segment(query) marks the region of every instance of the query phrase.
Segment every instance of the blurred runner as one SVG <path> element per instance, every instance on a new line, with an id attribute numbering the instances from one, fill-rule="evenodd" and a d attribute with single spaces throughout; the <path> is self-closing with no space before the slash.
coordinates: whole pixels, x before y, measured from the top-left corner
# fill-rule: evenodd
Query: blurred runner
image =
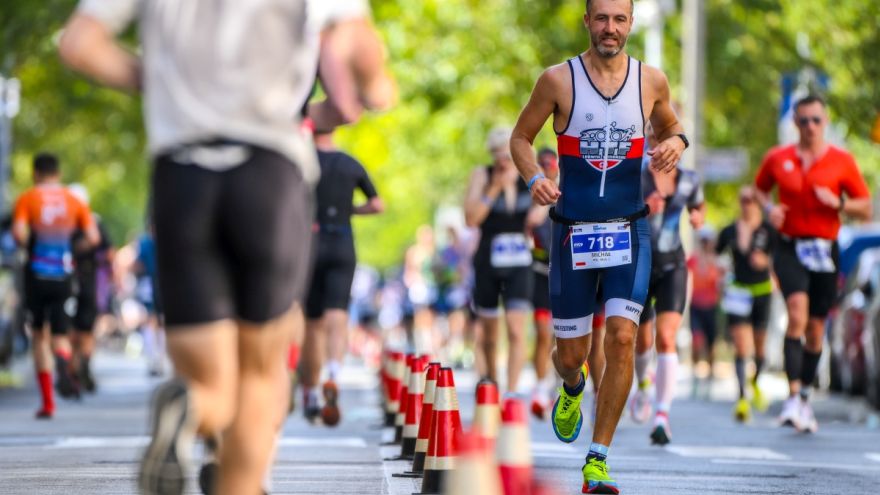
<path id="1" fill-rule="evenodd" d="M 435 254 L 435 243 L 433 229 L 428 225 L 422 225 L 416 231 L 416 242 L 406 250 L 402 277 L 406 288 L 407 299 L 406 316 L 407 336 L 408 344 L 418 354 L 432 354 L 434 338 L 434 308 L 438 295 L 433 266 Z"/>
<path id="2" fill-rule="evenodd" d="M 351 219 L 352 215 L 380 214 L 385 208 L 363 165 L 350 155 L 336 148 L 331 134 L 315 133 L 315 140 L 318 147 L 318 158 L 322 175 L 316 190 L 316 217 L 313 229 L 316 233 L 313 251 L 313 270 L 305 307 L 307 322 L 302 358 L 300 364 L 304 403 L 304 414 L 308 420 L 315 421 L 320 417 L 327 426 L 335 426 L 340 421 L 338 378 L 348 347 L 348 312 L 356 263 L 356 255 Z M 353 206 L 353 193 L 359 188 L 366 197 L 366 203 Z M 322 387 L 324 402 L 322 409 L 318 389 L 324 365 L 328 376 Z"/>
<path id="3" fill-rule="evenodd" d="M 611 0 L 589 0 L 584 21 L 590 32 L 591 47 L 587 52 L 546 70 L 540 77 L 512 135 L 511 149 L 521 176 L 526 180 L 536 204 L 555 204 L 550 259 L 550 295 L 556 346 L 552 361 L 564 382 L 553 410 L 553 429 L 560 441 L 573 442 L 579 434 L 583 420 L 580 406 L 586 381 L 583 364 L 590 353 L 592 324 L 598 283 L 601 278 L 606 317 L 605 355 L 608 362 L 599 388 L 597 417 L 592 441 L 583 470 L 583 493 L 619 493 L 618 483 L 609 476 L 606 457 L 632 382 L 634 340 L 647 294 L 650 271 L 650 232 L 640 184 L 644 141 L 643 130 L 647 117 L 657 131 L 659 145 L 649 152 L 653 169 L 672 173 L 688 143 L 669 100 L 669 87 L 665 74 L 625 55 L 624 48 L 632 26 L 633 3 Z M 558 141 L 562 181 L 559 187 L 544 176 L 536 162 L 531 144 L 551 114 Z"/>
<path id="4" fill-rule="evenodd" d="M 649 369 L 655 337 L 654 320 L 656 316 L 656 340 L 657 362 L 655 392 L 655 418 L 650 438 L 653 444 L 664 445 L 670 442 L 669 414 L 675 393 L 679 360 L 676 347 L 676 335 L 680 327 L 688 293 L 686 260 L 680 233 L 680 220 L 683 212 L 687 210 L 691 226 L 697 231 L 703 224 L 705 206 L 701 182 L 696 172 L 678 167 L 670 174 L 657 172 L 647 159 L 642 168 L 642 188 L 645 201 L 652 209 L 648 219 L 651 229 L 652 263 L 647 303 L 641 317 L 636 346 L 635 370 L 638 388 L 632 399 L 631 411 L 636 422 L 644 422 L 651 413 L 647 396 L 650 383 Z M 649 149 L 656 145 L 652 128 L 647 128 Z"/>
<path id="5" fill-rule="evenodd" d="M 739 192 L 740 217 L 721 231 L 716 249 L 718 253 L 729 251 L 733 260 L 733 280 L 725 289 L 723 306 L 735 347 L 735 367 L 739 388 L 739 398 L 735 406 L 734 415 L 738 421 L 745 422 L 751 418 L 751 406 L 746 398 L 746 359 L 754 357 L 755 373 L 751 380 L 752 390 L 752 404 L 759 411 L 766 411 L 767 403 L 758 385 L 758 379 L 764 363 L 764 346 L 770 313 L 772 288 L 770 273 L 770 262 L 777 243 L 777 233 L 769 223 L 763 219 L 760 205 L 753 187 L 744 185 Z"/>
<path id="6" fill-rule="evenodd" d="M 714 360 L 714 344 L 717 337 L 717 314 L 724 274 L 724 269 L 720 266 L 715 253 L 715 244 L 714 233 L 710 227 L 705 226 L 697 232 L 698 241 L 696 248 L 687 261 L 687 267 L 693 283 L 690 308 L 690 323 L 692 335 L 692 364 L 694 368 L 692 380 L 692 397 L 697 398 L 699 394 L 701 381 L 696 372 L 696 367 L 705 356 L 708 366 L 708 379 L 704 388 L 706 397 L 708 396 L 713 378 Z"/>
<path id="7" fill-rule="evenodd" d="M 533 209 L 536 213 L 528 218 L 533 247 L 532 251 L 533 263 L 534 289 L 532 301 L 534 309 L 535 335 L 535 344 L 533 360 L 536 377 L 536 384 L 532 394 L 531 405 L 532 414 L 539 419 L 544 420 L 551 401 L 551 392 L 555 384 L 555 375 L 549 373 L 551 363 L 550 359 L 553 343 L 553 335 L 551 325 L 552 317 L 550 307 L 549 274 L 550 247 L 552 232 L 552 222 L 547 215 L 547 207 Z M 537 162 L 548 179 L 558 182 L 559 171 L 558 156 L 552 149 L 542 148 L 537 155 Z"/>
<path id="8" fill-rule="evenodd" d="M 79 383 L 86 392 L 95 392 L 96 385 L 90 366 L 95 346 L 95 323 L 101 309 L 99 303 L 99 270 L 108 268 L 112 264 L 113 250 L 108 233 L 98 215 L 93 213 L 94 222 L 100 233 L 100 243 L 93 247 L 86 238 L 84 230 L 75 231 L 72 240 L 74 263 L 74 275 L 76 303 L 76 312 L 73 318 L 73 337 L 74 357 L 72 363 Z M 68 188 L 83 204 L 89 205 L 88 191 L 80 184 L 72 184 Z"/>
<path id="9" fill-rule="evenodd" d="M 780 231 L 780 243 L 774 255 L 773 266 L 787 306 L 788 324 L 784 346 L 785 368 L 789 383 L 790 396 L 783 405 L 780 422 L 806 432 L 815 432 L 818 426 L 808 400 L 822 351 L 826 318 L 837 297 L 837 285 L 839 248 L 836 240 L 843 215 L 859 220 L 869 220 L 872 214 L 870 191 L 852 155 L 826 142 L 824 137 L 828 119 L 825 103 L 819 96 L 808 96 L 795 103 L 794 118 L 800 137 L 799 143 L 772 148 L 764 158 L 755 180 L 771 224 Z M 779 204 L 771 204 L 769 194 L 777 186 Z"/>
<path id="10" fill-rule="evenodd" d="M 525 335 L 526 318 L 531 309 L 533 284 L 532 259 L 525 234 L 527 217 L 532 206 L 532 201 L 527 187 L 519 178 L 511 156 L 509 144 L 511 130 L 497 127 L 488 136 L 487 147 L 493 158 L 493 164 L 475 169 L 470 178 L 464 207 L 467 226 L 480 228 L 480 243 L 473 260 L 475 283 L 473 294 L 474 305 L 482 326 L 481 341 L 477 352 L 482 354 L 486 364 L 486 377 L 497 383 L 497 364 L 496 353 L 498 345 L 499 298 L 504 306 L 508 342 L 507 391 L 516 393 L 520 373 L 526 360 Z"/>
<path id="11" fill-rule="evenodd" d="M 103 83 L 128 90 L 145 89 L 145 113 L 150 153 L 156 164 L 153 176 L 153 206 L 159 279 L 168 333 L 168 345 L 177 378 L 159 387 L 154 399 L 153 436 L 140 467 L 139 486 L 143 493 L 183 493 L 195 434 L 208 438 L 222 433 L 216 494 L 258 494 L 269 460 L 289 394 L 284 361 L 288 350 L 294 303 L 302 299 L 309 260 L 311 221 L 311 188 L 319 173 L 313 145 L 307 134 L 299 132 L 298 112 L 310 92 L 317 64 L 317 36 L 308 26 L 305 1 L 271 0 L 225 4 L 222 10 L 211 0 L 169 1 L 83 0 L 68 24 L 60 43 L 61 56 L 68 64 Z M 114 38 L 137 18 L 143 58 L 123 49 Z M 329 128 L 335 123 L 316 120 L 316 127 Z"/>
<path id="12" fill-rule="evenodd" d="M 134 271 L 137 278 L 137 283 L 135 291 L 137 299 L 143 306 L 146 312 L 146 317 L 140 328 L 144 344 L 144 354 L 147 358 L 149 375 L 155 377 L 159 377 L 165 375 L 166 347 L 166 335 L 164 327 L 164 315 L 158 281 L 158 265 L 156 255 L 156 248 L 152 226 L 148 231 L 144 232 L 137 240 L 137 255 L 134 266 Z"/>
<path id="13" fill-rule="evenodd" d="M 468 245 L 462 238 L 457 227 L 450 224 L 447 228 L 447 244 L 437 253 L 435 261 L 435 277 L 438 289 L 438 296 L 435 306 L 436 313 L 446 316 L 448 332 L 442 349 L 452 363 L 459 367 L 463 365 L 465 350 L 464 344 L 465 330 L 468 318 L 467 307 L 470 297 L 470 288 L 468 281 L 472 268 Z"/>
<path id="14" fill-rule="evenodd" d="M 28 260 L 25 269 L 24 305 L 27 309 L 31 329 L 33 357 L 43 405 L 36 413 L 37 419 L 49 419 L 54 415 L 55 407 L 52 386 L 52 358 L 53 352 L 58 392 L 64 398 L 78 398 L 80 393 L 74 370 L 71 366 L 72 348 L 68 333 L 68 317 L 65 311 L 65 303 L 71 295 L 72 255 L 71 239 L 75 229 L 82 229 L 86 244 L 94 246 L 100 242 L 100 236 L 90 209 L 62 185 L 58 160 L 53 154 L 41 153 L 33 158 L 33 187 L 24 192 L 15 203 L 13 217 L 13 234 L 16 241 L 28 250 Z"/>

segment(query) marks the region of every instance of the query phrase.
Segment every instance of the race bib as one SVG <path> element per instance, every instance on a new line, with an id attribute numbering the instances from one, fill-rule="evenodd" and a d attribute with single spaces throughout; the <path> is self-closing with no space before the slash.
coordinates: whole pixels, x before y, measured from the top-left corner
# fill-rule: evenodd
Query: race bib
<path id="1" fill-rule="evenodd" d="M 506 233 L 497 235 L 492 239 L 490 264 L 496 268 L 521 267 L 530 266 L 532 262 L 532 256 L 527 241 L 526 236 L 522 233 Z"/>
<path id="2" fill-rule="evenodd" d="M 832 256 L 832 241 L 825 239 L 802 239 L 795 242 L 795 248 L 797 256 L 800 261 L 809 271 L 831 273 L 835 272 L 836 268 Z"/>
<path id="3" fill-rule="evenodd" d="M 750 291 L 745 288 L 731 285 L 726 288 L 721 306 L 723 311 L 728 314 L 744 317 L 751 315 L 753 301 L 753 297 Z"/>
<path id="4" fill-rule="evenodd" d="M 606 268 L 628 264 L 632 262 L 632 254 L 630 222 L 612 222 L 608 223 L 596 223 L 571 226 L 570 237 L 573 270 Z"/>

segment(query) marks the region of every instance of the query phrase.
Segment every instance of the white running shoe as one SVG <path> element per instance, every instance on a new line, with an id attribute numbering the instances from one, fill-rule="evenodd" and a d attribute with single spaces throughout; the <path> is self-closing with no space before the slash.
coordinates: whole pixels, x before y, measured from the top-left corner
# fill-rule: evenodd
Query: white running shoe
<path id="1" fill-rule="evenodd" d="M 630 401 L 629 407 L 631 418 L 637 423 L 641 424 L 647 422 L 650 418 L 652 410 L 652 402 L 647 390 L 637 389 Z"/>
<path id="2" fill-rule="evenodd" d="M 801 401 L 798 396 L 790 396 L 783 404 L 782 411 L 779 417 L 779 422 L 780 426 L 790 426 L 800 430 L 801 428 L 800 424 L 801 412 L 800 405 Z"/>
<path id="3" fill-rule="evenodd" d="M 818 424 L 815 418 L 814 413 L 810 404 L 809 401 L 800 400 L 799 417 L 799 425 L 798 430 L 804 433 L 816 433 L 818 429 Z"/>

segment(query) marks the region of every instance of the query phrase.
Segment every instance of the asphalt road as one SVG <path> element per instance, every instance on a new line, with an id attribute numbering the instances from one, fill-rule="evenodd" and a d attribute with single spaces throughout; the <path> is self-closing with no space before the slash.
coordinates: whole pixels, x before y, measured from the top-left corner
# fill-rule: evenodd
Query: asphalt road
<path id="1" fill-rule="evenodd" d="M 819 395 L 815 402 L 821 430 L 812 436 L 776 427 L 773 414 L 778 411 L 778 403 L 765 415 L 759 415 L 748 425 L 734 424 L 731 414 L 733 386 L 729 380 L 721 380 L 711 391 L 712 401 L 681 398 L 672 408 L 673 443 L 665 448 L 650 447 L 647 426 L 622 421 L 609 457 L 611 472 L 627 494 L 876 494 L 880 493 L 880 430 L 867 426 L 877 421 L 864 421 L 866 409 L 859 401 Z M 148 378 L 142 362 L 106 352 L 95 359 L 100 392 L 79 402 L 60 402 L 55 419 L 47 422 L 32 419 L 39 400 L 27 361 L 18 363 L 16 368 L 25 379 L 22 389 L 0 389 L 0 494 L 135 494 L 136 459 L 147 440 L 147 399 L 157 381 Z M 390 476 L 409 467 L 407 463 L 382 460 L 397 453 L 397 448 L 380 445 L 392 432 L 375 428 L 380 418 L 373 374 L 363 368 L 351 367 L 342 376 L 344 420 L 338 428 L 310 426 L 297 414 L 287 422 L 272 475 L 272 494 L 406 494 L 419 491 L 420 481 Z M 556 440 L 547 422 L 532 421 L 530 431 L 536 475 L 557 488 L 560 494 L 580 493 L 580 470 L 591 432 L 585 428 L 576 444 L 564 445 Z M 472 417 L 474 376 L 468 372 L 455 372 L 464 422 Z M 782 379 L 767 376 L 768 389 L 778 397 L 783 394 Z M 683 396 L 688 394 L 687 376 L 681 376 Z M 199 493 L 193 481 L 189 493 Z"/>

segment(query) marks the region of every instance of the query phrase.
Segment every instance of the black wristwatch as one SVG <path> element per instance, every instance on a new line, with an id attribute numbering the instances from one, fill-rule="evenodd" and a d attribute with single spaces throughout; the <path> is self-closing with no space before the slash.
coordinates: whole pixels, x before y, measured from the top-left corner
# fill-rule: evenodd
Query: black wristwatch
<path id="1" fill-rule="evenodd" d="M 690 144 L 685 134 L 681 133 L 676 135 L 678 137 L 682 140 L 685 146 L 685 149 L 689 148 Z"/>

